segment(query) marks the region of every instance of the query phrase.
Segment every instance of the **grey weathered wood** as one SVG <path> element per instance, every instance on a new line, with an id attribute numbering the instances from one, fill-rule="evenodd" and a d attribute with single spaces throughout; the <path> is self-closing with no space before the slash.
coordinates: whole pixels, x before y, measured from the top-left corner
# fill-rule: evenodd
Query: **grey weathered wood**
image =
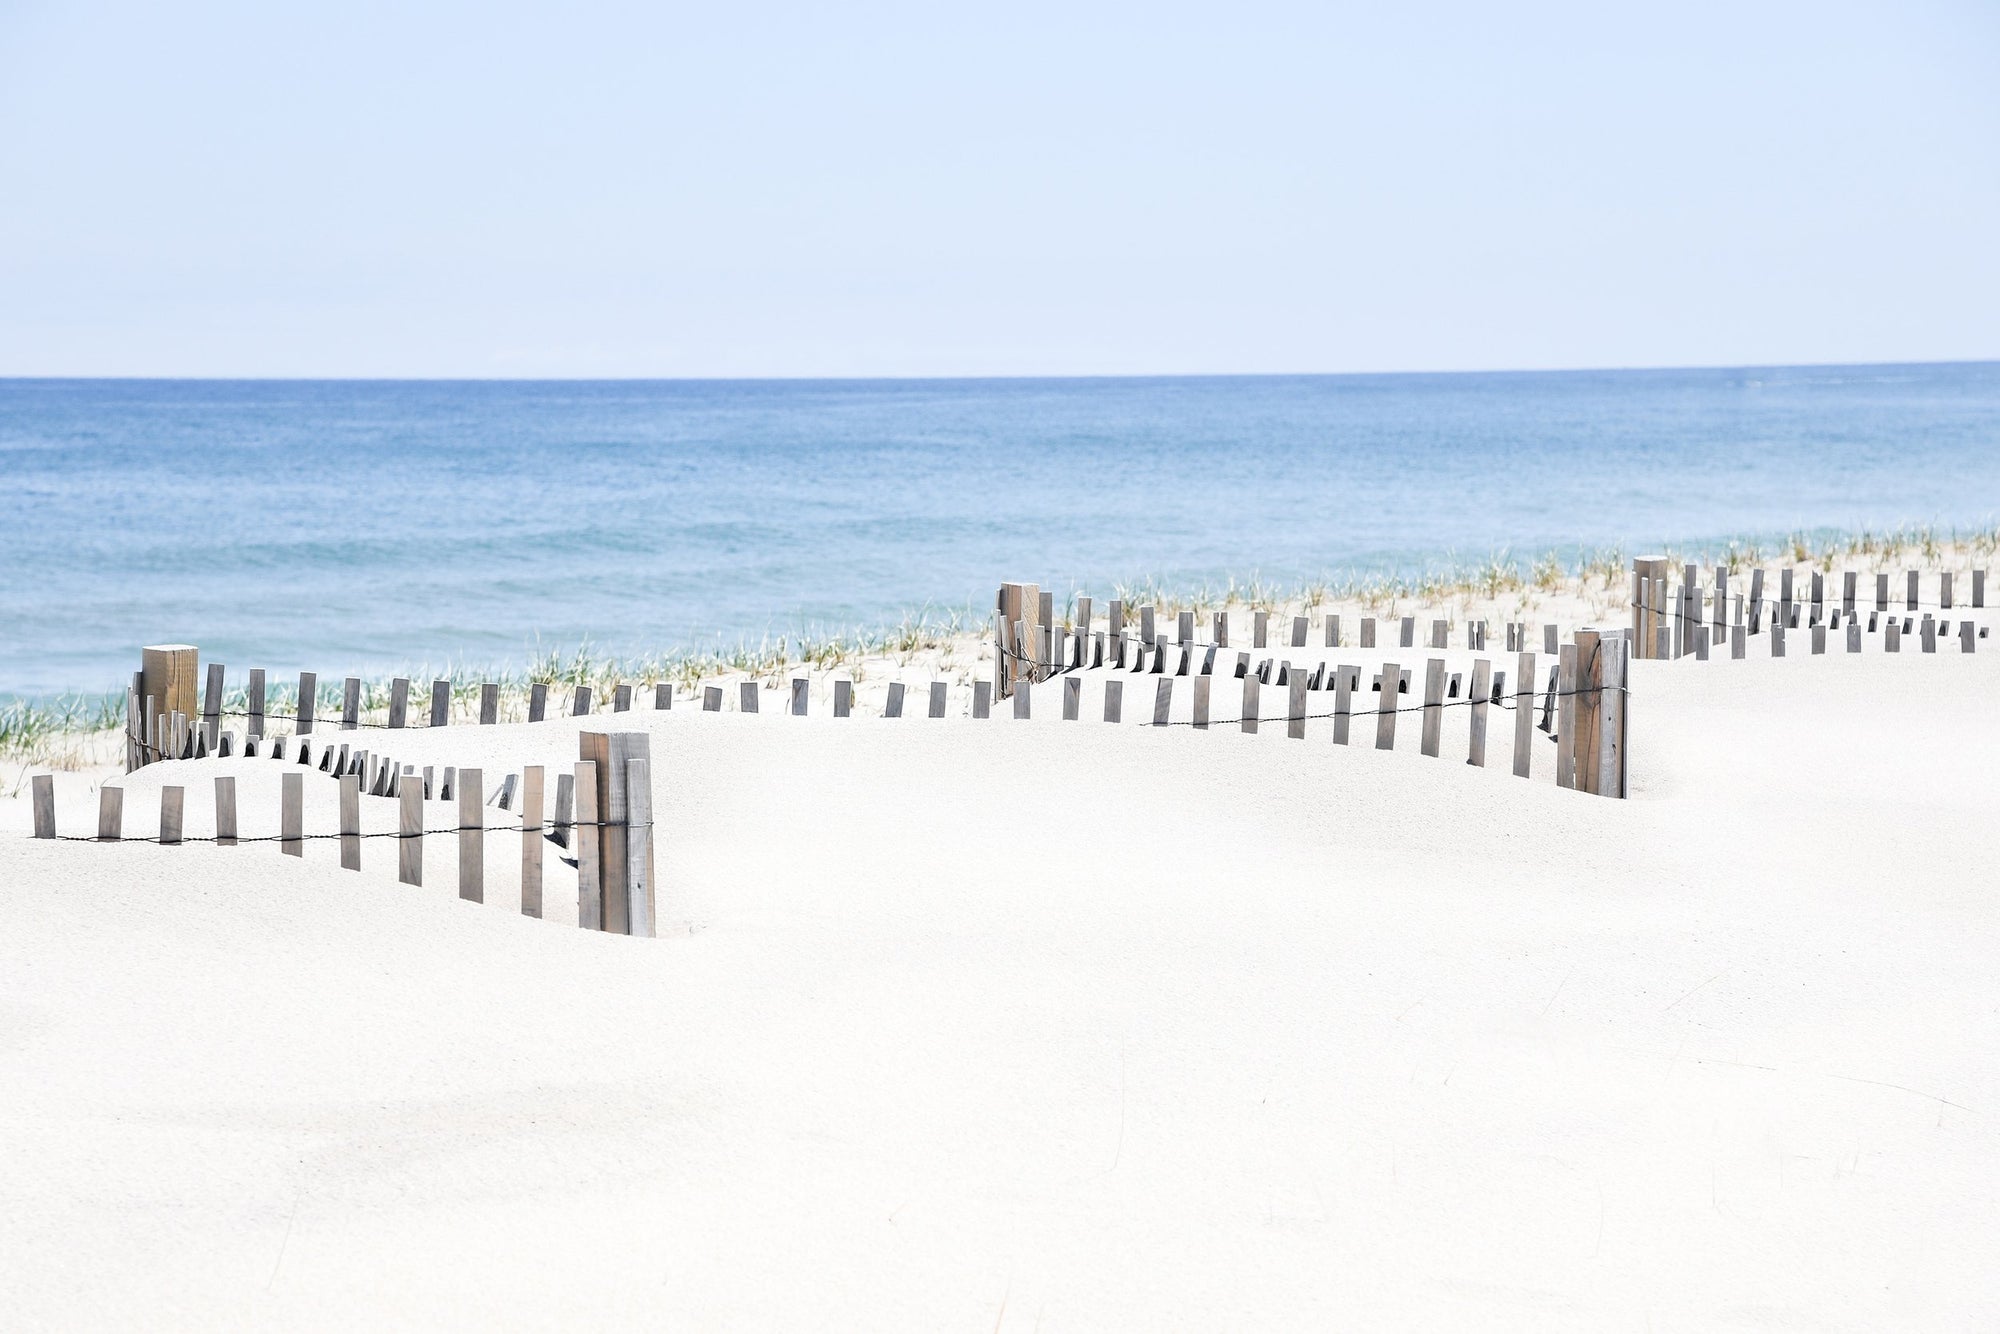
<path id="1" fill-rule="evenodd" d="M 31 799 L 33 814 L 33 836 L 38 839 L 53 839 L 57 838 L 52 774 L 36 774 L 31 779 Z"/>
<path id="2" fill-rule="evenodd" d="M 834 718 L 845 718 L 851 715 L 853 686 L 851 680 L 839 679 L 834 682 L 833 713 Z M 717 698 L 719 704 L 719 691 L 717 691 Z"/>
<path id="3" fill-rule="evenodd" d="M 1544 652 L 1552 655 L 1559 652 L 1559 627 L 1552 623 L 1543 625 Z"/>
<path id="4" fill-rule="evenodd" d="M 341 730 L 355 730 L 359 723 L 361 683 L 358 677 L 350 676 L 344 680 Z"/>
<path id="5" fill-rule="evenodd" d="M 1773 619 L 1770 634 L 1771 657 L 1785 657 L 1786 645 L 1785 639 L 1786 635 L 1785 618 L 1781 615 Z"/>
<path id="6" fill-rule="evenodd" d="M 538 918 L 542 916 L 543 842 L 542 823 L 544 796 L 544 770 L 542 766 L 530 765 L 523 768 L 521 812 L 522 832 L 521 867 L 521 910 L 524 915 Z"/>
<path id="7" fill-rule="evenodd" d="M 721 686 L 705 686 L 703 690 L 703 699 L 702 712 L 718 712 L 722 710 L 723 692 Z"/>
<path id="8" fill-rule="evenodd" d="M 215 808 L 215 841 L 217 846 L 235 846 L 238 838 L 236 790 L 236 779 L 227 775 L 214 778 Z"/>
<path id="9" fill-rule="evenodd" d="M 1861 652 L 1861 626 L 1858 618 L 1850 617 L 1846 624 L 1846 651 L 1851 654 Z"/>
<path id="10" fill-rule="evenodd" d="M 1269 612 L 1264 610 L 1255 610 L 1253 614 L 1253 648 L 1262 648 L 1268 645 L 1268 628 Z"/>
<path id="11" fill-rule="evenodd" d="M 1371 648 L 1376 646 L 1376 617 L 1362 617 L 1360 624 L 1360 648 Z"/>
<path id="12" fill-rule="evenodd" d="M 217 748 L 223 695 L 225 671 L 224 665 L 220 663 L 210 663 L 207 668 L 205 686 L 202 701 L 202 726 L 205 742 L 211 752 Z"/>
<path id="13" fill-rule="evenodd" d="M 1195 635 L 1195 613 L 1191 610 L 1177 612 L 1176 622 L 1177 638 L 1178 643 L 1184 645 L 1193 643 Z"/>
<path id="14" fill-rule="evenodd" d="M 1424 690 L 1420 752 L 1424 755 L 1434 757 L 1440 755 L 1445 673 L 1445 660 L 1434 658 L 1427 661 Z"/>
<path id="15" fill-rule="evenodd" d="M 1340 619 L 1339 614 L 1329 614 L 1325 619 L 1325 647 L 1336 648 L 1341 646 Z"/>
<path id="16" fill-rule="evenodd" d="M 392 678 L 388 717 L 388 726 L 392 729 L 402 729 L 406 727 L 408 703 L 411 683 L 409 678 L 398 676 Z"/>
<path id="17" fill-rule="evenodd" d="M 1529 651 L 1522 651 L 1518 653 L 1515 704 L 1515 727 L 1513 761 L 1513 774 L 1527 779 L 1531 775 L 1533 719 L 1534 707 L 1534 681 L 1537 663 L 1536 654 Z"/>
<path id="18" fill-rule="evenodd" d="M 247 735 L 260 738 L 265 734 L 266 698 L 266 678 L 264 669 L 250 669 L 247 705 Z"/>
<path id="19" fill-rule="evenodd" d="M 1153 643 L 1156 637 L 1155 616 L 1155 606 L 1147 605 L 1140 608 L 1139 612 L 1140 620 L 1140 638 L 1142 642 L 1149 645 Z"/>
<path id="20" fill-rule="evenodd" d="M 1853 571 L 1845 571 L 1842 577 L 1842 610 L 1847 616 L 1852 617 L 1856 609 L 1858 574 Z"/>
<path id="21" fill-rule="evenodd" d="M 303 857 L 303 775 L 294 771 L 281 775 L 281 793 L 280 850 L 284 855 Z"/>
<path id="22" fill-rule="evenodd" d="M 575 823 L 575 785 L 573 772 L 566 770 L 558 773 L 557 778 L 554 812 L 549 835 L 557 845 L 566 849 L 570 847 Z"/>
<path id="23" fill-rule="evenodd" d="M 947 698 L 947 684 L 940 681 L 931 683 L 929 690 L 929 700 L 928 717 L 935 719 L 940 719 L 946 716 Z M 1076 681 L 1080 688 L 1080 678 L 1070 678 Z"/>
<path id="24" fill-rule="evenodd" d="M 1247 673 L 1243 676 L 1242 699 L 1239 724 L 1241 732 L 1256 733 L 1260 722 L 1260 700 L 1261 680 L 1255 673 Z"/>
<path id="25" fill-rule="evenodd" d="M 1747 655 L 1746 626 L 1739 621 L 1731 626 L 1731 659 L 1736 660 L 1744 659 Z"/>
<path id="26" fill-rule="evenodd" d="M 1430 647 L 1437 649 L 1448 648 L 1449 626 L 1449 621 L 1442 619 L 1433 619 L 1431 625 L 1431 640 Z"/>
<path id="27" fill-rule="evenodd" d="M 973 710 L 972 715 L 974 719 L 986 719 L 990 717 L 992 687 L 990 682 L 983 680 L 973 682 Z"/>
<path id="28" fill-rule="evenodd" d="M 1078 596 L 1074 624 L 1077 637 L 1081 641 L 1087 641 L 1091 638 L 1094 615 L 1094 607 L 1093 598 L 1086 596 Z"/>
<path id="29" fill-rule="evenodd" d="M 1125 608 L 1122 599 L 1111 599 L 1107 606 L 1107 638 L 1115 639 L 1124 632 Z"/>
<path id="30" fill-rule="evenodd" d="M 903 682 L 892 682 L 888 685 L 883 717 L 893 719 L 902 717 L 905 689 Z"/>
<path id="31" fill-rule="evenodd" d="M 1709 657 L 1709 626 L 1697 623 L 1690 628 L 1693 640 L 1694 653 L 1698 661 L 1706 661 Z"/>
<path id="32" fill-rule="evenodd" d="M 1574 632 L 1575 660 L 1574 695 L 1561 739 L 1561 748 L 1571 755 L 1574 788 L 1591 794 L 1600 792 L 1603 664 L 1607 655 L 1606 640 L 1594 627 L 1582 627 Z M 1683 638 L 1694 628 L 1693 623 L 1683 623 Z"/>
<path id="33" fill-rule="evenodd" d="M 1170 676 L 1163 676 L 1157 683 L 1153 719 L 1154 726 L 1167 726 L 1170 720 L 1170 714 L 1173 682 L 1174 678 Z"/>
<path id="34" fill-rule="evenodd" d="M 808 716 L 810 693 L 810 680 L 805 677 L 794 677 L 791 681 L 791 712 L 793 716 L 803 717 Z"/>
<path id="35" fill-rule="evenodd" d="M 1826 626 L 1816 624 L 1810 627 L 1810 652 L 1814 655 L 1823 655 L 1826 650 Z"/>
<path id="36" fill-rule="evenodd" d="M 1228 646 L 1229 618 L 1227 611 L 1218 611 L 1213 614 L 1212 637 L 1215 646 Z"/>
<path id="37" fill-rule="evenodd" d="M 107 785 L 100 788 L 100 797 L 97 833 L 98 841 L 119 841 L 122 837 L 122 816 L 124 792 L 122 788 Z M 37 830 L 37 837 L 44 836 Z"/>
<path id="38" fill-rule="evenodd" d="M 664 711 L 671 710 L 674 692 L 673 683 L 661 682 L 655 684 L 655 695 L 654 708 L 658 711 Z"/>
<path id="39" fill-rule="evenodd" d="M 1071 676 L 1066 678 L 1063 684 L 1062 718 L 1067 721 L 1080 720 L 1081 677 Z M 941 704 L 934 712 L 932 716 L 942 716 Z"/>
<path id="40" fill-rule="evenodd" d="M 398 879 L 400 883 L 420 886 L 423 882 L 424 791 L 420 785 L 411 782 L 403 788 L 399 798 L 398 823 Z"/>
<path id="41" fill-rule="evenodd" d="M 457 776 L 458 895 L 463 900 L 483 903 L 483 773 L 482 769 L 461 767 Z"/>
<path id="42" fill-rule="evenodd" d="M 1208 729 L 1213 676 L 1206 674 L 1194 677 L 1192 703 L 1192 724 L 1195 729 L 1204 730 Z"/>
<path id="43" fill-rule="evenodd" d="M 1381 669 L 1377 715 L 1376 749 L 1393 751 L 1394 745 L 1401 674 L 1400 664 L 1386 662 Z"/>
<path id="44" fill-rule="evenodd" d="M 547 713 L 547 703 L 549 691 L 548 682 L 532 682 L 529 688 L 528 721 L 535 724 L 546 720 Z"/>
<path id="45" fill-rule="evenodd" d="M 503 811 L 512 811 L 518 785 L 518 776 L 510 772 L 504 777 L 502 785 L 493 804 Z"/>
<path id="46" fill-rule="evenodd" d="M 1954 577 L 1951 571 L 1941 571 L 1938 576 L 1939 582 L 1939 609 L 1949 609 L 1953 608 L 1954 590 Z"/>
<path id="47" fill-rule="evenodd" d="M 346 773 L 339 777 L 338 811 L 340 863 L 343 869 L 360 870 L 360 779 L 356 774 Z"/>
<path id="48" fill-rule="evenodd" d="M 1599 749 L 1593 792 L 1621 800 L 1628 795 L 1626 766 L 1628 693 L 1625 689 L 1629 673 L 1630 640 L 1607 634 L 1603 639 L 1598 677 L 1598 717 L 1597 734 Z"/>
<path id="49" fill-rule="evenodd" d="M 1115 679 L 1105 681 L 1103 719 L 1106 723 L 1120 723 L 1122 714 L 1122 694 L 1123 682 Z"/>
<path id="50" fill-rule="evenodd" d="M 437 800 L 448 801 L 455 798 L 457 772 L 455 766 L 444 766 L 436 796 Z"/>
<path id="51" fill-rule="evenodd" d="M 1013 717 L 1017 720 L 1029 719 L 1031 715 L 1031 695 L 1032 683 L 1025 677 L 1016 682 L 1013 698 Z"/>
<path id="52" fill-rule="evenodd" d="M 575 763 L 573 788 L 576 804 L 574 828 L 576 841 L 578 878 L 578 920 L 581 929 L 604 930 L 601 854 L 603 845 L 598 802 L 597 764 L 586 760 Z"/>
<path id="53" fill-rule="evenodd" d="M 1987 570 L 1983 568 L 1973 570 L 1971 574 L 1971 606 L 1975 609 L 1982 609 L 1985 605 L 1985 586 Z"/>
<path id="54" fill-rule="evenodd" d="M 315 719 L 317 686 L 316 674 L 311 672 L 301 672 L 299 679 L 295 728 L 295 735 L 304 736 L 312 733 Z"/>
<path id="55" fill-rule="evenodd" d="M 572 699 L 572 716 L 588 716 L 592 713 L 593 697 L 593 688 L 588 685 L 579 685 L 573 688 Z"/>
<path id="56" fill-rule="evenodd" d="M 1292 620 L 1292 633 L 1290 647 L 1302 647 L 1306 646 L 1309 623 L 1307 616 L 1295 616 Z"/>
<path id="57" fill-rule="evenodd" d="M 1559 646 L 1556 696 L 1558 720 L 1556 736 L 1557 740 L 1556 781 L 1559 787 L 1569 789 L 1575 786 L 1574 743 L 1577 681 L 1576 665 L 1577 651 L 1574 642 Z"/>
<path id="58" fill-rule="evenodd" d="M 613 712 L 626 712 L 631 710 L 632 702 L 632 686 L 627 683 L 616 683 L 614 689 Z"/>
<path id="59" fill-rule="evenodd" d="M 744 681 L 739 683 L 739 712 L 754 714 L 759 712 L 760 688 L 756 681 Z"/>
<path id="60" fill-rule="evenodd" d="M 1350 741 L 1350 720 L 1354 682 L 1359 672 L 1359 668 L 1346 664 L 1340 664 L 1335 669 L 1335 690 L 1333 740 L 1335 744 L 1346 746 Z"/>
<path id="61" fill-rule="evenodd" d="M 1875 609 L 1878 613 L 1887 610 L 1889 597 L 1889 583 L 1890 577 L 1887 572 L 1878 572 L 1876 576 L 1876 588 Z"/>
<path id="62" fill-rule="evenodd" d="M 1960 628 L 1959 635 L 1961 643 L 1961 653 L 1968 654 L 1975 652 L 1976 645 L 1975 626 L 1974 622 L 1968 619 L 1960 622 Z"/>
<path id="63" fill-rule="evenodd" d="M 1888 653 L 1896 653 L 1900 651 L 1901 624 L 1895 617 L 1888 617 L 1883 624 L 1883 650 Z"/>
<path id="64" fill-rule="evenodd" d="M 1399 625 L 1399 646 L 1405 648 L 1414 647 L 1415 637 L 1415 622 L 1416 618 L 1412 615 L 1407 615 L 1400 618 Z"/>
<path id="65" fill-rule="evenodd" d="M 1913 611 L 1919 609 L 1919 584 L 1920 576 L 1917 570 L 1912 569 L 1907 572 L 1906 609 Z"/>
<path id="66" fill-rule="evenodd" d="M 1932 616 L 1928 613 L 1923 616 L 1920 628 L 1920 635 L 1921 651 L 1926 654 L 1935 653 L 1937 635 L 1936 624 Z"/>
<path id="67" fill-rule="evenodd" d="M 1642 656 L 1652 657 L 1657 641 L 1657 628 L 1659 621 L 1654 594 L 1668 579 L 1672 564 L 1665 556 L 1636 557 L 1632 562 L 1633 602 L 1631 622 L 1636 640 L 1643 646 Z"/>
<path id="68" fill-rule="evenodd" d="M 1308 676 L 1301 670 L 1292 670 L 1288 678 L 1288 699 L 1287 734 L 1289 739 L 1303 739 L 1305 734 Z"/>
<path id="69" fill-rule="evenodd" d="M 635 756 L 625 761 L 626 780 L 625 883 L 628 907 L 627 935 L 650 938 L 655 935 L 655 886 L 653 880 L 654 848 L 649 760 L 644 756 Z"/>
<path id="70" fill-rule="evenodd" d="M 429 726 L 435 728 L 448 726 L 450 719 L 450 704 L 451 684 L 448 679 L 434 679 L 431 689 L 431 700 Z"/>
<path id="71" fill-rule="evenodd" d="M 1484 767 L 1485 759 L 1488 695 L 1491 685 L 1489 660 L 1476 658 L 1469 688 L 1470 712 L 1468 763 L 1475 767 Z"/>
<path id="72" fill-rule="evenodd" d="M 494 725 L 498 724 L 499 684 L 492 682 L 481 683 L 478 719 L 479 725 Z"/>
<path id="73" fill-rule="evenodd" d="M 629 878 L 631 802 L 628 762 L 634 759 L 650 760 L 650 735 L 643 732 L 582 732 L 579 737 L 579 754 L 596 763 L 596 806 L 602 826 L 599 848 L 599 865 L 602 887 L 602 928 L 607 932 L 629 934 L 631 930 L 634 886 Z M 650 917 L 650 904 L 636 904 L 642 916 Z M 654 882 L 650 870 L 639 890 L 643 891 Z"/>
<path id="74" fill-rule="evenodd" d="M 182 842 L 185 788 L 178 785 L 164 785 L 160 791 L 160 816 L 158 842 L 164 845 L 174 845 Z"/>

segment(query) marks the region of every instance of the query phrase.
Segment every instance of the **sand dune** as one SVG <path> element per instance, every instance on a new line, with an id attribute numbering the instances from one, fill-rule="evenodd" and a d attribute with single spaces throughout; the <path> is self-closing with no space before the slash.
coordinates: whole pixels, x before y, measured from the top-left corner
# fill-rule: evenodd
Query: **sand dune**
<path id="1" fill-rule="evenodd" d="M 1594 799 L 1507 774 L 1508 717 L 1496 717 L 1493 767 L 1416 755 L 1414 719 L 1396 752 L 1336 747 L 1319 719 L 1306 737 L 1087 724 L 988 722 L 642 713 L 587 721 L 649 728 L 661 815 L 659 940 L 574 931 L 573 872 L 549 861 L 550 922 L 518 916 L 509 854 L 491 851 L 488 903 L 455 899 L 446 838 L 432 839 L 425 888 L 396 885 L 391 842 L 371 840 L 357 875 L 322 841 L 299 863 L 260 843 L 232 848 L 34 843 L 21 801 L 0 804 L 0 1085 L 4 1083 L 0 1319 L 8 1328 L 668 1325 L 684 1328 L 1984 1328 L 2000 1320 L 1994 1110 L 2000 1103 L 1993 829 L 1999 828 L 2000 653 L 1634 664 L 1632 801 Z M 189 833 L 205 832 L 210 778 L 237 773 L 245 834 L 274 832 L 278 765 L 241 759 L 155 765 L 127 778 L 129 831 L 145 833 L 161 782 L 189 785 Z M 398 737 L 398 759 L 505 768 L 573 761 L 579 720 Z M 64 828 L 88 829 L 94 805 L 85 776 L 61 775 Z M 332 780 L 313 779 L 308 828 L 332 828 Z M 368 828 L 393 828 L 392 802 L 368 800 Z"/>

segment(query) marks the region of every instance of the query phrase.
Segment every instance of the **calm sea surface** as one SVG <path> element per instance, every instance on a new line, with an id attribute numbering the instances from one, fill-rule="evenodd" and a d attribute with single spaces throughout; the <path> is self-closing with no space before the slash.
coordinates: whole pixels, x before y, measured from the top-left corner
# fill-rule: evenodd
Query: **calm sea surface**
<path id="1" fill-rule="evenodd" d="M 0 380 L 0 694 L 113 689 L 135 666 L 143 642 L 190 641 L 231 667 L 340 674 L 446 664 L 522 665 L 539 647 L 631 652 L 884 626 L 911 612 L 983 607 L 1008 577 L 1107 596 L 1114 581 L 1150 578 L 1181 586 L 1252 576 L 1283 583 L 1614 544 L 1630 549 L 1831 528 L 1991 524 L 2000 512 L 2000 363 L 1923 366 L 1317 377 L 835 382 L 233 382 Z"/>

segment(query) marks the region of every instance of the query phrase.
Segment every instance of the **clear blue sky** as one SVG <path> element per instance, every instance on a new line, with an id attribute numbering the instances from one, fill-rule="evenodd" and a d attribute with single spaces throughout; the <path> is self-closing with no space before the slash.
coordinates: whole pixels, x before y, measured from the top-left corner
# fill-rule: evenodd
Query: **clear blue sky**
<path id="1" fill-rule="evenodd" d="M 566 4 L 0 3 L 0 374 L 595 376 L 1046 374 L 1319 371 L 2000 358 L 2000 6 L 1992 3 L 1608 4 Z"/>

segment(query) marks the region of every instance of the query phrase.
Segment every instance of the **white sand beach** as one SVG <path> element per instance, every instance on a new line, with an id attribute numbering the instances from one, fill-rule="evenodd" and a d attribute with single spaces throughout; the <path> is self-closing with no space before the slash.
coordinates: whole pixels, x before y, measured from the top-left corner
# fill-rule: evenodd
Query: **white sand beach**
<path id="1" fill-rule="evenodd" d="M 1049 687 L 1033 721 L 651 711 L 399 735 L 398 760 L 502 770 L 573 762 L 581 727 L 649 731 L 659 823 L 658 940 L 575 930 L 575 873 L 548 853 L 545 921 L 518 915 L 517 835 L 492 834 L 486 903 L 456 898 L 448 838 L 428 838 L 425 886 L 397 884 L 393 841 L 368 840 L 358 874 L 318 840 L 296 861 L 267 844 L 35 842 L 23 797 L 0 803 L 1 1326 L 37 1328 L 1364 1329 L 1980 1329 L 2000 1323 L 2000 1137 L 2000 918 L 1993 897 L 2000 650 L 1809 655 L 1796 633 L 1787 656 L 1632 664 L 1629 801 L 1559 790 L 1539 731 L 1534 782 L 1508 773 L 1511 715 L 1498 712 L 1488 768 L 1465 764 L 1465 709 L 1449 710 L 1442 758 L 1422 757 L 1408 714 L 1393 752 L 1331 744 L 1331 725 L 1151 729 L 1152 677 L 1128 689 L 1124 727 L 1095 721 L 1103 672 L 1087 673 L 1083 722 L 1063 723 Z M 124 777 L 127 834 L 149 836 L 162 784 L 186 785 L 190 837 L 211 831 L 210 779 L 235 774 L 246 837 L 275 833 L 279 763 L 238 758 L 163 762 Z M 96 773 L 56 776 L 63 832 L 94 830 Z M 334 781 L 309 775 L 307 830 L 332 829 Z M 1473 654 L 1341 649 L 1357 665 Z M 393 830 L 395 802 L 365 798 L 366 829 Z"/>

